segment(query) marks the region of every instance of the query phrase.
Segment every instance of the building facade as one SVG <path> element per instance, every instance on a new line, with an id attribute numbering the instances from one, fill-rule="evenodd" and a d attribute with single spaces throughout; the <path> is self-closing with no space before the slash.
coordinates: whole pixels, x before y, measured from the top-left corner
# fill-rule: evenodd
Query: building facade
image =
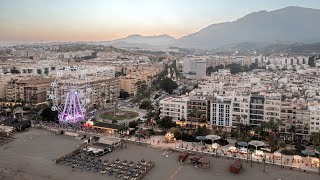
<path id="1" fill-rule="evenodd" d="M 189 120 L 187 118 L 187 103 L 189 99 L 189 98 L 185 96 L 182 96 L 178 97 L 169 97 L 162 100 L 160 100 L 160 118 L 167 117 L 165 116 L 171 117 L 173 121 L 179 121 L 183 119 L 185 120 Z"/>

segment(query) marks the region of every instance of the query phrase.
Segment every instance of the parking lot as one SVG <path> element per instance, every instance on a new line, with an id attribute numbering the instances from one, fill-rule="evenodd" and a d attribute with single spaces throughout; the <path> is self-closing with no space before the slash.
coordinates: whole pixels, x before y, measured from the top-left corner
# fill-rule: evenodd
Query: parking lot
<path id="1" fill-rule="evenodd" d="M 61 135 L 56 135 L 49 131 L 30 128 L 28 131 L 16 134 L 17 139 L 10 143 L 0 146 L 0 179 L 4 179 L 9 180 L 13 179 L 26 180 L 44 180 L 51 179 L 60 180 L 69 179 L 67 180 L 92 179 L 98 180 L 107 179 L 118 179 L 114 175 L 110 177 L 108 173 L 102 174 L 99 172 L 94 172 L 94 169 L 82 171 L 78 168 L 73 168 L 71 166 L 56 164 L 54 160 L 75 150 L 82 142 L 73 137 Z M 179 180 L 192 179 L 209 179 L 240 180 L 298 180 L 304 179 L 313 180 L 318 180 L 320 176 L 317 174 L 311 174 L 270 166 L 266 166 L 266 172 L 263 172 L 263 164 L 253 164 L 252 168 L 249 163 L 244 162 L 242 170 L 237 175 L 229 173 L 229 167 L 233 160 L 209 157 L 211 167 L 207 169 L 199 169 L 187 161 L 182 163 L 177 160 L 178 154 L 174 153 L 170 154 L 166 157 L 162 155 L 164 150 L 148 148 L 149 147 L 132 144 L 126 144 L 123 149 L 119 148 L 112 152 L 100 157 L 102 163 L 106 161 L 113 162 L 118 159 L 122 162 L 126 160 L 128 163 L 132 161 L 136 164 L 144 159 L 148 162 L 153 161 L 156 165 L 142 178 L 148 180 L 154 180 L 175 179 Z"/>

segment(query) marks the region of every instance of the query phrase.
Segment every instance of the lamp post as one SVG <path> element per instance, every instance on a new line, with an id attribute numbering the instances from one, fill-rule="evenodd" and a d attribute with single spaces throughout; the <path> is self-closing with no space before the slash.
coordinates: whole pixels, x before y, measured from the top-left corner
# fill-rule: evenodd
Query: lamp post
<path id="1" fill-rule="evenodd" d="M 247 163 L 249 160 L 249 147 L 247 145 L 247 155 L 246 153 L 247 159 Z"/>
<path id="2" fill-rule="evenodd" d="M 251 168 L 252 166 L 252 162 L 253 164 L 252 159 L 252 152 L 250 151 L 251 156 L 250 161 L 251 159 Z"/>
<path id="3" fill-rule="evenodd" d="M 264 171 L 265 173 L 266 160 L 266 156 L 265 154 L 263 159 L 264 165 L 263 173 Z"/>

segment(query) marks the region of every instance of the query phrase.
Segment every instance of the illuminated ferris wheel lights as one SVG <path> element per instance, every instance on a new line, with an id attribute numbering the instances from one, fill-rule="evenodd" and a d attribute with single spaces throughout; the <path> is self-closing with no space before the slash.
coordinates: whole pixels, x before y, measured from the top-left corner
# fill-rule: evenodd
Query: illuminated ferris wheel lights
<path id="1" fill-rule="evenodd" d="M 91 89 L 85 76 L 85 70 L 82 70 L 78 67 L 73 67 L 65 66 L 61 71 L 57 72 L 57 76 L 55 80 L 50 84 L 51 88 L 51 94 L 48 95 L 48 99 L 52 100 L 53 105 L 51 108 L 52 111 L 58 111 L 59 115 L 58 116 L 60 123 L 73 123 L 80 122 L 85 120 L 86 105 L 89 105 L 90 100 L 89 96 L 90 96 Z"/>

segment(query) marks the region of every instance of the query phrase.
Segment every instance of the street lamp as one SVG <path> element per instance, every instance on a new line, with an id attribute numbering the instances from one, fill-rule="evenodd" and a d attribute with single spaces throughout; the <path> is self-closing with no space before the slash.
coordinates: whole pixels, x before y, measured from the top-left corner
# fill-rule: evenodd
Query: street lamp
<path id="1" fill-rule="evenodd" d="M 246 152 L 247 160 L 247 164 L 249 160 L 249 146 L 247 146 L 247 154 Z"/>
<path id="2" fill-rule="evenodd" d="M 251 159 L 251 168 L 252 166 L 252 162 L 253 164 L 252 159 L 252 154 L 253 154 L 251 150 L 250 152 L 251 156 L 250 161 Z"/>
<path id="3" fill-rule="evenodd" d="M 281 169 L 283 167 L 282 164 L 283 163 L 282 160 L 282 152 L 280 157 L 281 159 Z"/>
<path id="4" fill-rule="evenodd" d="M 265 154 L 263 160 L 264 164 L 264 168 L 263 170 L 265 173 L 266 160 L 266 156 Z"/>

